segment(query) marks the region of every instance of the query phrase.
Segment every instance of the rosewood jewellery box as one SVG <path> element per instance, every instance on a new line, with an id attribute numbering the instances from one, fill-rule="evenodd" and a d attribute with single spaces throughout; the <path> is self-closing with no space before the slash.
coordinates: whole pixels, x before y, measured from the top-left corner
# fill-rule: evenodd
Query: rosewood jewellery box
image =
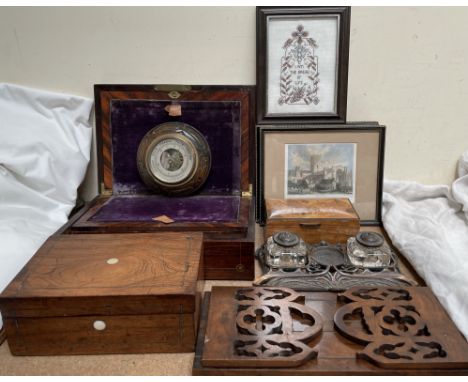
<path id="1" fill-rule="evenodd" d="M 163 232 L 165 233 L 55 235 L 49 238 L 0 296 L 0 308 L 3 316 L 8 344 L 13 355 L 55 355 L 169 352 L 193 352 L 199 316 L 200 297 L 203 287 L 201 268 L 202 234 L 186 232 Z"/>
<path id="2" fill-rule="evenodd" d="M 95 85 L 96 126 L 100 195 L 87 205 L 65 233 L 69 234 L 134 232 L 199 231 L 204 233 L 203 267 L 205 279 L 229 279 L 252 280 L 254 276 L 254 209 L 252 201 L 253 155 L 252 147 L 254 140 L 253 122 L 254 87 L 248 86 L 115 85 Z M 167 197 L 162 188 L 155 188 L 144 166 L 144 155 L 140 152 L 151 145 L 151 136 L 162 124 L 170 130 L 175 124 L 175 131 L 183 130 L 186 138 L 194 131 L 198 134 L 195 138 L 205 151 L 197 160 L 206 166 L 196 174 L 207 179 L 198 179 L 198 184 L 192 187 L 192 194 L 183 189 Z M 171 139 L 163 139 L 161 158 L 168 153 L 184 152 L 184 144 L 172 147 Z M 189 161 L 181 157 L 169 159 L 181 168 L 172 174 L 181 174 Z"/>

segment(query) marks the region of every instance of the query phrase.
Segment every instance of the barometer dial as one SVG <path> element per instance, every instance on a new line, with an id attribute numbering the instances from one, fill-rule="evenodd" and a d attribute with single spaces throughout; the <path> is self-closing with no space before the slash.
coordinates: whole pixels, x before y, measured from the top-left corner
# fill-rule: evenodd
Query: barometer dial
<path id="1" fill-rule="evenodd" d="M 169 122 L 157 126 L 148 132 L 142 140 L 139 147 L 137 156 L 138 170 L 143 181 L 152 189 L 171 195 L 192 194 L 202 186 L 208 176 L 211 163 L 211 156 L 208 144 L 202 134 L 192 126 L 178 122 Z"/>

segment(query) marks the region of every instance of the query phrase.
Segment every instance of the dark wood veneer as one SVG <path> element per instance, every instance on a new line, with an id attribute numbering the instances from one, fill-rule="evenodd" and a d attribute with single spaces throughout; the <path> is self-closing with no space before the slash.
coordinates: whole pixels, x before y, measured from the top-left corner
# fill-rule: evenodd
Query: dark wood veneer
<path id="1" fill-rule="evenodd" d="M 0 346 L 3 343 L 6 337 L 5 334 L 5 330 L 3 326 L 0 330 Z"/>

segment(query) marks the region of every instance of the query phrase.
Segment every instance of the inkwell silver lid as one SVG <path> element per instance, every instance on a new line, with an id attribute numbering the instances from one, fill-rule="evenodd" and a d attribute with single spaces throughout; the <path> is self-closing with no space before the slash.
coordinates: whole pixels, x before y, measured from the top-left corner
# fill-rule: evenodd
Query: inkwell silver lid
<path id="1" fill-rule="evenodd" d="M 366 247 L 379 247 L 383 245 L 384 241 L 384 239 L 382 235 L 378 233 L 374 232 L 364 231 L 366 232 L 360 232 L 356 235 L 356 239 L 358 243 Z"/>
<path id="2" fill-rule="evenodd" d="M 296 234 L 290 232 L 282 231 L 284 232 L 280 232 L 273 235 L 273 241 L 277 244 L 283 247 L 292 247 L 298 244 L 299 244 L 300 239 L 299 238 Z"/>

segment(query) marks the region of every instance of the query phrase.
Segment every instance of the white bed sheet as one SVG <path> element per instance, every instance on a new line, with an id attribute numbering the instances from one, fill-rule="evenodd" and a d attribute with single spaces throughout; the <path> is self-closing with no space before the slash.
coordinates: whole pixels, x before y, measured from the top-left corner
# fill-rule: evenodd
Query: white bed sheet
<path id="1" fill-rule="evenodd" d="M 442 185 L 429 186 L 410 182 L 385 181 L 383 200 L 383 223 L 393 243 L 410 262 L 418 273 L 432 290 L 464 336 L 468 339 L 468 151 L 461 156 L 458 167 L 458 177 L 453 183 L 451 187 Z"/>
<path id="2" fill-rule="evenodd" d="M 93 101 L 87 98 L 38 90 L 10 84 L 0 83 L 0 292 L 4 289 L 49 236 L 67 221 L 69 213 L 75 205 L 78 187 L 83 180 L 90 157 L 92 131 L 89 121 Z M 0 329 L 3 321 L 0 314 Z"/>

